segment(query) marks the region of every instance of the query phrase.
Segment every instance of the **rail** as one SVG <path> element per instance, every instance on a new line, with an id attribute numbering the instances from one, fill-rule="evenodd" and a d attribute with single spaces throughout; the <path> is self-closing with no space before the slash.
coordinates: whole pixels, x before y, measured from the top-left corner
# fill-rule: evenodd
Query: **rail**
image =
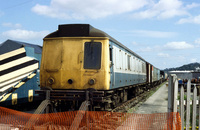
<path id="1" fill-rule="evenodd" d="M 119 105 L 119 106 L 115 108 L 110 112 L 126 112 L 131 108 L 139 104 L 139 103 L 144 101 L 151 95 L 152 91 L 155 92 L 157 88 L 158 88 L 167 82 L 164 82 L 160 85 L 158 85 L 147 90 L 133 98 Z"/>

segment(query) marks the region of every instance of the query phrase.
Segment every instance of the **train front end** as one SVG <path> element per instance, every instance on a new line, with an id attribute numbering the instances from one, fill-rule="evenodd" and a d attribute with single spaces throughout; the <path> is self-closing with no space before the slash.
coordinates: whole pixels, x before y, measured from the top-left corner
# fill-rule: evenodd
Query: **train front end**
<path id="1" fill-rule="evenodd" d="M 94 28 L 89 25 L 78 25 L 59 25 L 59 30 L 49 35 L 44 38 L 42 57 L 40 72 L 40 86 L 42 90 L 46 89 L 55 90 L 51 92 L 54 95 L 50 98 L 57 100 L 63 99 L 67 101 L 81 100 L 85 100 L 84 95 L 85 90 L 91 90 L 95 91 L 100 90 L 109 90 L 110 84 L 110 80 L 109 53 L 109 41 L 107 37 L 103 35 L 99 34 L 100 32 Z M 55 93 L 59 95 L 59 98 L 55 98 L 54 91 L 59 90 Z M 65 92 L 66 89 L 66 93 L 64 95 L 60 94 Z"/>
<path id="2" fill-rule="evenodd" d="M 74 27 L 78 27 L 75 25 L 60 25 L 56 36 L 52 35 L 52 34 L 44 38 L 42 60 L 40 72 L 41 80 L 41 87 L 49 87 L 53 89 L 79 89 L 79 90 L 92 88 L 98 90 L 109 90 L 109 83 L 110 79 L 109 72 L 109 61 L 108 57 L 109 51 L 109 45 L 107 37 L 94 37 L 87 36 L 83 36 L 80 34 L 73 35 L 68 32 L 70 34 L 65 34 L 65 31 L 74 31 Z M 80 28 L 79 31 L 85 31 L 80 27 L 84 27 L 89 30 L 88 25 L 82 26 L 79 25 Z"/>

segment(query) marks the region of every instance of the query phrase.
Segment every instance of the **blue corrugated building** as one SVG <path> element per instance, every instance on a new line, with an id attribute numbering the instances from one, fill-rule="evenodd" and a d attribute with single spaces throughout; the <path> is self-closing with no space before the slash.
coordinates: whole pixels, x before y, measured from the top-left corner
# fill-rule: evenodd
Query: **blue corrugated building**
<path id="1" fill-rule="evenodd" d="M 31 103 L 37 100 L 37 95 L 35 95 L 35 90 L 41 89 L 39 87 L 39 70 L 41 59 L 42 51 L 42 47 L 38 45 L 28 44 L 30 43 L 21 42 L 12 40 L 8 40 L 1 44 L 0 45 L 0 66 L 1 64 L 0 73 L 0 106 L 9 106 L 25 104 Z"/>

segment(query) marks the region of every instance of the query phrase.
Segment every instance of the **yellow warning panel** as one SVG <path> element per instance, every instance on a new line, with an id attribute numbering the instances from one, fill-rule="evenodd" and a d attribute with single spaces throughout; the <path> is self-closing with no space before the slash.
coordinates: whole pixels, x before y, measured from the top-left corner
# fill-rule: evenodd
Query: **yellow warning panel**
<path id="1" fill-rule="evenodd" d="M 8 93 L 10 94 L 7 94 L 2 98 L 0 102 L 5 102 L 3 101 L 7 100 L 7 98 L 13 93 Z"/>
<path id="2" fill-rule="evenodd" d="M 29 102 L 33 102 L 33 90 L 29 90 L 28 93 L 28 100 Z"/>
<path id="3" fill-rule="evenodd" d="M 12 96 L 12 105 L 16 105 L 17 103 L 17 95 L 18 97 L 17 93 L 13 93 Z"/>
<path id="4" fill-rule="evenodd" d="M 26 83 L 24 82 L 20 82 L 19 84 L 14 87 L 14 88 L 18 88 L 22 86 L 22 85 Z"/>
<path id="5" fill-rule="evenodd" d="M 34 73 L 30 75 L 26 78 L 32 79 L 30 78 L 32 78 L 37 74 Z"/>

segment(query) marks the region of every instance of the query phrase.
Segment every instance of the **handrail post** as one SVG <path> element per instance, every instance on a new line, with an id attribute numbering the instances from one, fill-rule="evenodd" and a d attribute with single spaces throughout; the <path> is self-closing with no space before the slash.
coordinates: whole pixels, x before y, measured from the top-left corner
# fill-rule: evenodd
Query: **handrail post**
<path id="1" fill-rule="evenodd" d="M 191 94 L 190 96 L 191 88 L 191 80 L 189 79 L 187 83 L 187 97 L 186 110 L 186 130 L 189 130 L 190 124 L 190 98 Z"/>
<path id="2" fill-rule="evenodd" d="M 182 130 L 184 130 L 184 87 L 182 83 L 180 93 L 181 93 L 180 96 L 180 110 L 181 122 L 182 128 L 181 126 Z"/>
<path id="3" fill-rule="evenodd" d="M 196 84 L 194 84 L 193 95 L 193 101 L 192 106 L 193 104 L 193 109 L 192 122 L 192 130 L 195 130 L 196 128 L 196 107 L 197 95 L 197 91 Z"/>
<path id="4" fill-rule="evenodd" d="M 177 76 L 175 74 L 171 74 L 169 77 L 168 86 L 168 112 L 172 112 L 177 111 L 177 107 L 176 109 L 174 108 L 176 104 L 174 104 L 176 101 L 177 94 L 178 92 L 178 85 Z M 177 90 L 175 90 L 176 88 Z"/>
<path id="5" fill-rule="evenodd" d="M 174 118 L 172 112 L 175 112 L 173 111 L 177 112 L 177 102 L 176 102 L 178 90 L 178 85 L 177 76 L 175 74 L 171 74 L 169 77 L 168 88 L 168 114 L 169 112 L 168 117 L 168 125 L 167 129 L 169 130 L 173 130 L 174 122 L 173 123 Z"/>

